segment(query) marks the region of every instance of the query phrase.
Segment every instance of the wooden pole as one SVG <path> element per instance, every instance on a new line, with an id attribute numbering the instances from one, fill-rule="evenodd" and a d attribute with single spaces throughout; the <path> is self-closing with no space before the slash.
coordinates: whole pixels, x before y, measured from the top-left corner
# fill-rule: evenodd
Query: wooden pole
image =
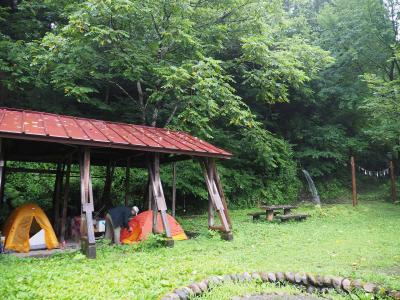
<path id="1" fill-rule="evenodd" d="M 157 217 L 158 213 L 157 204 L 154 195 L 153 196 L 152 177 L 151 172 L 152 164 L 153 163 L 149 162 L 148 175 L 148 181 L 147 190 L 148 188 L 147 195 L 147 202 L 148 210 L 152 210 L 152 231 L 155 235 L 157 232 Z"/>
<path id="2" fill-rule="evenodd" d="M 89 147 L 84 149 L 83 157 L 80 168 L 81 170 L 81 203 L 82 207 L 81 224 L 81 239 L 82 249 L 86 254 L 88 258 L 96 258 L 96 251 L 94 231 L 92 214 L 94 210 L 93 196 L 91 179 L 90 172 L 90 151 Z"/>
<path id="3" fill-rule="evenodd" d="M 215 225 L 215 221 L 214 212 L 213 203 L 211 198 L 209 194 L 208 199 L 208 224 L 209 228 L 213 227 Z"/>
<path id="4" fill-rule="evenodd" d="M 173 176 L 172 193 L 172 215 L 175 219 L 176 213 L 176 164 L 175 161 L 172 165 L 173 172 Z"/>
<path id="5" fill-rule="evenodd" d="M 157 221 L 157 213 L 160 212 L 162 224 L 165 231 L 165 234 L 167 238 L 167 246 L 173 246 L 173 242 L 169 223 L 167 217 L 167 207 L 161 181 L 160 174 L 160 158 L 158 153 L 155 153 L 154 156 L 149 164 L 149 170 L 154 201 L 153 203 L 153 218 L 155 214 Z M 153 233 L 158 228 L 153 224 Z"/>
<path id="6" fill-rule="evenodd" d="M 126 208 L 128 205 L 129 195 L 129 191 L 130 173 L 130 158 L 127 158 L 127 163 L 125 175 L 125 204 Z"/>
<path id="7" fill-rule="evenodd" d="M 156 198 L 154 197 L 150 199 L 152 203 L 151 205 L 152 213 L 152 230 L 153 234 L 159 233 L 157 231 L 158 212 Z"/>
<path id="8" fill-rule="evenodd" d="M 64 165 L 58 162 L 57 166 L 57 170 L 56 174 L 54 190 L 53 205 L 53 211 L 54 229 L 57 235 L 58 237 L 60 233 L 59 229 L 60 229 L 60 199 L 60 197 L 62 189 L 63 176 L 64 172 Z"/>
<path id="9" fill-rule="evenodd" d="M 210 229 L 220 230 L 223 238 L 227 240 L 232 240 L 233 237 L 230 226 L 227 220 L 225 209 L 221 196 L 220 192 L 217 186 L 216 169 L 212 159 L 206 158 L 200 161 L 202 166 L 207 188 L 208 190 L 208 194 L 211 199 L 213 208 L 217 211 L 221 224 L 221 226 L 212 226 Z M 210 223 L 210 216 L 209 221 Z"/>
<path id="10" fill-rule="evenodd" d="M 224 206 L 226 218 L 231 229 L 232 229 L 232 224 L 228 208 L 226 200 L 224 191 L 222 187 L 221 181 L 216 167 L 215 161 L 214 159 L 210 159 L 210 161 L 211 165 L 214 170 L 215 178 L 216 185 L 220 195 L 223 206 Z"/>
<path id="11" fill-rule="evenodd" d="M 153 195 L 151 183 L 151 177 L 150 172 L 149 170 L 148 177 L 148 182 L 147 189 L 148 187 L 147 196 L 147 202 L 148 210 L 152 210 L 153 204 Z"/>
<path id="12" fill-rule="evenodd" d="M 353 207 L 357 205 L 358 204 L 357 197 L 356 177 L 356 169 L 354 156 L 351 156 L 351 164 L 352 182 L 352 203 Z"/>
<path id="13" fill-rule="evenodd" d="M 71 155 L 68 159 L 65 177 L 65 181 L 63 199 L 63 203 L 61 219 L 61 232 L 60 237 L 61 243 L 65 243 L 65 237 L 66 225 L 67 217 L 68 205 L 70 186 L 70 178 L 71 170 L 72 158 Z"/>
<path id="14" fill-rule="evenodd" d="M 4 149 L 3 141 L 4 140 L 0 139 L 0 208 L 2 208 L 4 203 L 4 195 L 5 177 L 5 168 Z"/>
<path id="15" fill-rule="evenodd" d="M 389 170 L 390 168 L 391 186 L 391 194 L 393 203 L 396 202 L 397 198 L 396 178 L 394 167 L 394 164 L 392 160 L 390 162 Z"/>
<path id="16" fill-rule="evenodd" d="M 112 185 L 113 175 L 113 168 L 112 163 L 113 162 L 109 161 L 106 167 L 106 175 L 101 201 L 103 206 L 105 206 L 107 210 L 108 209 L 112 207 L 111 194 Z"/>

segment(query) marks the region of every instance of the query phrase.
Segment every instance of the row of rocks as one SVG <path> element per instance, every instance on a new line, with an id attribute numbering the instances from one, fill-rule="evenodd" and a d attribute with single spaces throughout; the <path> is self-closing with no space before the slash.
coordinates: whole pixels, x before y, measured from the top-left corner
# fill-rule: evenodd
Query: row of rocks
<path id="1" fill-rule="evenodd" d="M 337 276 L 325 276 L 308 273 L 278 272 L 255 272 L 251 273 L 245 272 L 241 274 L 233 274 L 221 276 L 213 276 L 203 280 L 175 290 L 171 293 L 164 296 L 161 300 L 186 300 L 195 295 L 200 295 L 215 286 L 230 282 L 237 282 L 237 283 L 253 281 L 275 283 L 288 283 L 306 287 L 307 292 L 311 293 L 316 291 L 325 292 L 332 288 L 339 292 L 350 292 L 354 290 L 360 290 L 367 293 L 385 295 L 397 300 L 400 300 L 400 291 L 386 289 L 381 286 L 368 282 L 364 282 L 358 279 L 354 280 Z"/>
<path id="2" fill-rule="evenodd" d="M 255 294 L 251 295 L 235 296 L 230 300 L 326 300 L 326 298 L 316 297 L 318 296 L 307 294 L 301 294 L 293 295 L 285 293 L 279 292 L 276 292 L 272 293 Z"/>

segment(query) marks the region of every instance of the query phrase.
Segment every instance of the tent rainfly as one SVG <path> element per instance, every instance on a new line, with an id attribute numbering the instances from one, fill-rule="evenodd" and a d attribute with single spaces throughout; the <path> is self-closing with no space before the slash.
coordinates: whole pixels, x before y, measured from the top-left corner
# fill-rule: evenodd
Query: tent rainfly
<path id="1" fill-rule="evenodd" d="M 90 170 L 90 165 L 109 166 L 111 162 L 114 166 L 126 167 L 128 177 L 130 167 L 147 168 L 149 176 L 149 206 L 154 212 L 158 211 L 161 215 L 161 219 L 169 244 L 174 245 L 167 219 L 167 207 L 160 177 L 160 164 L 195 158 L 199 160 L 202 167 L 209 196 L 209 213 L 208 224 L 210 229 L 219 230 L 223 239 L 232 239 L 231 223 L 221 183 L 217 172 L 215 158 L 228 159 L 232 154 L 184 132 L 130 124 L 105 121 L 33 111 L 5 108 L 0 108 L 0 205 L 3 205 L 3 196 L 6 173 L 18 171 L 29 173 L 30 169 L 6 167 L 6 161 L 57 163 L 55 189 L 56 193 L 60 190 L 65 178 L 64 192 L 61 217 L 61 230 L 57 229 L 58 223 L 54 224 L 56 231 L 60 232 L 62 242 L 65 231 L 71 164 L 80 164 L 81 205 L 81 229 L 82 249 L 88 257 L 95 258 L 96 254 L 93 220 L 94 203 Z M 219 217 L 220 225 L 215 225 L 214 214 L 215 210 Z M 55 201 L 55 212 L 60 212 L 59 201 Z M 156 232 L 157 218 L 153 219 L 153 228 Z M 66 164 L 66 171 L 59 167 Z M 55 222 L 59 215 L 55 213 Z"/>
<path id="2" fill-rule="evenodd" d="M 58 247 L 58 241 L 51 225 L 46 215 L 40 207 L 35 204 L 27 203 L 15 209 L 8 219 L 5 225 L 5 236 L 7 237 L 5 245 L 5 249 L 13 250 L 19 252 L 29 252 L 29 250 L 42 249 L 53 249 Z M 37 227 L 34 235 L 30 239 L 30 232 L 32 231 L 32 227 Z"/>

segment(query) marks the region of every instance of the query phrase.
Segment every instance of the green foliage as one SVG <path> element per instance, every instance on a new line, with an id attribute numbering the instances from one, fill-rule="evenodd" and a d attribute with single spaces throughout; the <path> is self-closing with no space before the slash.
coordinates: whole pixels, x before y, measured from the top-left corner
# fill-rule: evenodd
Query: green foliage
<path id="1" fill-rule="evenodd" d="M 395 111 L 396 102 L 388 99 L 389 94 L 394 95 L 398 73 L 396 53 L 398 46 L 398 13 L 398 1 L 361 0 L 334 0 L 332 1 L 288 1 L 287 8 L 295 18 L 306 16 L 310 27 L 312 40 L 324 50 L 328 50 L 334 59 L 329 66 L 318 73 L 310 83 L 305 82 L 303 89 L 291 90 L 289 96 L 290 104 L 279 105 L 275 110 L 269 113 L 269 124 L 283 133 L 294 146 L 295 153 L 302 166 L 314 176 L 326 179 L 345 176 L 343 170 L 347 165 L 349 154 L 357 155 L 357 162 L 363 165 L 381 161 L 386 158 L 386 153 L 393 150 L 398 140 Z M 394 107 L 389 108 L 391 101 Z M 307 36 L 304 31 L 301 36 Z"/>
<path id="2" fill-rule="evenodd" d="M 344 128 L 338 126 L 326 125 L 324 126 L 318 126 L 307 129 L 304 130 L 302 135 L 298 135 L 299 139 L 296 155 L 311 175 L 317 177 L 333 173 L 339 168 L 345 167 L 348 159 L 349 147 L 349 139 L 346 137 Z M 301 141 L 307 141 L 306 143 L 302 143 Z"/>
<path id="3" fill-rule="evenodd" d="M 374 122 L 366 130 L 369 135 L 373 137 L 375 141 L 391 146 L 393 150 L 398 152 L 400 149 L 399 139 L 400 133 L 399 129 L 400 103 L 399 87 L 400 85 L 400 76 L 396 80 L 386 81 L 372 74 L 363 76 L 367 82 L 372 92 L 371 97 L 366 98 L 363 107 L 371 116 Z"/>
<path id="4" fill-rule="evenodd" d="M 349 187 L 350 178 L 347 178 L 347 182 L 345 179 L 332 179 L 328 181 L 321 181 L 317 182 L 316 187 L 322 202 L 325 203 L 335 202 L 342 201 L 351 197 L 350 195 L 351 191 Z"/>
<path id="5" fill-rule="evenodd" d="M 245 206 L 249 207 L 261 202 L 267 202 L 272 204 L 292 202 L 296 199 L 299 188 L 299 181 L 297 178 L 297 167 L 296 163 L 293 159 L 293 153 L 289 144 L 285 141 L 275 136 L 268 131 L 257 128 L 252 128 L 248 129 L 244 129 L 241 133 L 226 137 L 233 152 L 239 154 L 229 162 L 225 162 L 220 170 L 222 181 L 227 192 L 228 198 L 233 204 L 244 207 Z M 240 168 L 243 172 L 234 172 Z M 246 158 L 252 157 L 251 162 Z"/>
<path id="6" fill-rule="evenodd" d="M 38 0 L 20 4 L 17 13 L 2 8 L 0 22 L 13 25 L 2 32 L 0 63 L 1 83 L 8 93 L 0 95 L 0 101 L 8 105 L 53 111 L 185 130 L 211 141 L 232 151 L 237 158 L 221 165 L 221 176 L 232 204 L 243 206 L 265 201 L 280 203 L 295 200 L 299 186 L 296 174 L 296 163 L 290 146 L 278 135 L 274 135 L 265 124 L 261 113 L 267 105 L 289 100 L 292 90 L 308 91 L 304 84 L 312 80 L 332 60 L 326 52 L 311 42 L 306 23 L 302 17 L 291 18 L 279 1 L 232 0 L 223 2 L 150 0 L 146 1 L 85 1 L 43 2 Z M 182 163 L 182 177 L 178 181 L 178 194 L 186 199 L 207 199 L 199 167 Z M 139 172 L 132 184 L 132 201 L 143 202 L 145 173 Z M 113 185 L 113 197 L 116 203 L 122 201 L 123 172 L 118 170 Z M 95 181 L 94 186 L 96 195 L 101 196 L 101 181 Z M 169 188 L 170 184 L 168 172 L 164 171 L 165 186 Z M 33 24 L 25 34 L 21 34 L 28 24 Z M 18 101 L 8 100 L 13 95 Z M 237 142 L 224 138 L 233 137 Z"/>
<path id="7" fill-rule="evenodd" d="M 398 0 L 315 0 L 265 1 L 243 0 L 215 1 L 118 0 L 54 1 L 21 1 L 14 10 L 5 5 L 0 7 L 0 105 L 21 107 L 188 131 L 232 152 L 235 157 L 230 161 L 220 163 L 220 171 L 228 199 L 235 206 L 249 206 L 259 202 L 282 203 L 296 200 L 300 185 L 298 177 L 300 167 L 306 169 L 319 181 L 345 177 L 349 154 L 355 154 L 360 164 L 383 165 L 387 152 L 397 152 L 399 145 L 398 102 Z M 188 201 L 207 200 L 200 168 L 188 162 L 182 163 L 178 183 L 178 196 Z M 13 179 L 6 192 L 16 199 L 27 192 L 31 194 L 26 200 L 42 198 L 44 207 L 50 208 L 51 183 L 34 181 L 26 192 L 21 183 Z M 132 202 L 144 204 L 146 172 L 137 171 L 132 180 Z M 123 198 L 123 170 L 117 170 L 112 192 L 113 202 L 120 203 Z M 163 171 L 163 181 L 169 197 L 170 171 Z M 94 184 L 96 197 L 101 197 L 103 181 L 97 179 Z M 78 186 L 74 186 L 73 197 L 79 197 Z"/>
<path id="8" fill-rule="evenodd" d="M 323 68 L 333 60 L 326 52 L 316 46 L 309 45 L 305 39 L 299 35 L 287 36 L 272 32 L 268 27 L 263 35 L 256 36 L 252 36 L 243 40 L 243 55 L 240 59 L 244 65 L 243 70 L 245 79 L 244 83 L 253 88 L 257 88 L 257 98 L 267 103 L 284 102 L 289 101 L 289 88 L 300 89 L 304 88 L 304 84 L 309 81 Z M 287 30 L 286 26 L 292 26 L 292 22 L 272 29 L 283 31 Z M 265 36 L 271 36 L 271 39 L 266 39 Z"/>

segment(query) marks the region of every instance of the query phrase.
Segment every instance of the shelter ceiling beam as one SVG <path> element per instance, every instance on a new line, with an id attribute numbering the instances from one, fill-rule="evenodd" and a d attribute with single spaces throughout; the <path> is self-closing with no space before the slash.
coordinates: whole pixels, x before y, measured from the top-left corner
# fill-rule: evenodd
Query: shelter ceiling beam
<path id="1" fill-rule="evenodd" d="M 10 167 L 5 171 L 8 173 L 27 173 L 46 174 L 53 174 L 57 175 L 57 174 L 62 171 L 58 171 L 58 169 L 54 170 L 50 169 L 39 169 L 35 168 L 15 167 Z"/>
<path id="2" fill-rule="evenodd" d="M 44 155 L 23 155 L 25 154 L 16 155 L 13 153 L 8 153 L 9 161 L 13 161 L 32 162 L 62 162 L 68 159 L 69 155 L 78 153 L 77 152 L 77 151 L 74 147 L 74 150 L 63 151 L 60 153 L 52 154 L 52 153 Z"/>

